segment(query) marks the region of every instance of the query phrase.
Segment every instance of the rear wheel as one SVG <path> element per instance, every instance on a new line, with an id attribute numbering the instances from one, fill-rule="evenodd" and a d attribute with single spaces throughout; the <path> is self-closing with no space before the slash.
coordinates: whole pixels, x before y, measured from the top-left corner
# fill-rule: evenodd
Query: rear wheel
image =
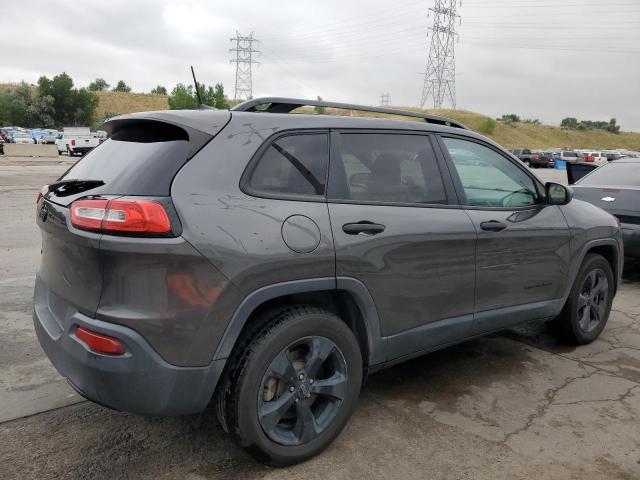
<path id="1" fill-rule="evenodd" d="M 231 364 L 217 397 L 219 415 L 224 426 L 249 453 L 264 463 L 275 466 L 285 466 L 303 461 L 319 453 L 329 445 L 346 425 L 356 403 L 362 381 L 362 359 L 358 343 L 351 329 L 335 315 L 315 307 L 299 306 L 278 311 L 263 328 L 259 329 L 230 359 Z"/>
<path id="2" fill-rule="evenodd" d="M 602 332 L 608 320 L 612 304 L 614 289 L 614 278 L 610 264 L 605 258 L 597 254 L 588 254 L 579 271 L 566 304 L 561 314 L 553 323 L 556 332 L 562 340 L 575 345 L 581 345 L 593 342 Z"/>

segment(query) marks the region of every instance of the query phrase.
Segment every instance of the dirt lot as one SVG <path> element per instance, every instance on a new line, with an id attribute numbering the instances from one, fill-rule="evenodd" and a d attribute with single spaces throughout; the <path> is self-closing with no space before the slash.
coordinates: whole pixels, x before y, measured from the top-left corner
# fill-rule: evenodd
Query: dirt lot
<path id="1" fill-rule="evenodd" d="M 50 365 L 37 344 L 31 322 L 31 297 L 40 241 L 33 219 L 37 188 L 69 167 L 67 158 L 14 161 L 0 158 L 0 270 L 0 479 L 96 478 L 223 479 L 287 478 L 322 479 L 468 478 L 479 479 L 513 478 L 640 479 L 640 263 L 627 265 L 623 286 L 616 297 L 610 322 L 601 339 L 589 346 L 575 349 L 558 345 L 540 326 L 527 326 L 453 347 L 401 365 L 371 377 L 363 392 L 356 414 L 343 434 L 324 454 L 304 464 L 284 470 L 268 469 L 249 458 L 222 432 L 212 410 L 196 416 L 173 418 L 143 418 L 111 411 L 85 401 L 73 393 Z M 538 171 L 545 178 L 561 179 L 562 171 Z"/>

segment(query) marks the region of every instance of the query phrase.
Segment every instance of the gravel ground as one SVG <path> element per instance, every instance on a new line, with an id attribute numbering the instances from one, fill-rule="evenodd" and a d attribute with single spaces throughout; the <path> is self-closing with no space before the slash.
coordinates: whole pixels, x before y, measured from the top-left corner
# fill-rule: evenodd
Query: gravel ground
<path id="1" fill-rule="evenodd" d="M 323 454 L 299 466 L 277 470 L 262 466 L 241 451 L 220 428 L 211 409 L 200 415 L 172 418 L 144 418 L 108 410 L 77 397 L 52 368 L 37 344 L 30 317 L 33 276 L 39 257 L 39 235 L 32 219 L 37 188 L 68 168 L 68 158 L 20 161 L 0 157 L 0 221 L 5 227 L 0 233 L 0 472 L 0 479 L 88 479 L 99 478 L 192 479 L 262 478 L 347 479 L 444 478 L 503 479 L 511 478 L 640 479 L 640 262 L 627 264 L 623 286 L 615 300 L 610 323 L 599 341 L 577 349 L 560 346 L 541 326 L 527 326 L 476 340 L 419 358 L 372 376 L 364 389 L 355 415 L 339 439 Z M 543 178 L 556 181 L 563 180 L 562 171 L 535 171 Z"/>

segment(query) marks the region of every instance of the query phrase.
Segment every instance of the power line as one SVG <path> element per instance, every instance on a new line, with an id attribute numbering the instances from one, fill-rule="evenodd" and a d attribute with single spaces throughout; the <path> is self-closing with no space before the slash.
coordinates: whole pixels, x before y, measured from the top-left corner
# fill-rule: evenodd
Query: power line
<path id="1" fill-rule="evenodd" d="M 455 30 L 455 21 L 461 17 L 456 13 L 459 0 L 436 0 L 433 8 L 429 9 L 434 15 L 434 25 L 430 29 L 432 33 L 429 54 L 420 105 L 422 109 L 427 101 L 432 98 L 434 108 L 441 109 L 446 95 L 453 109 L 455 109 L 456 101 L 455 78 L 455 59 L 454 44 L 457 37 Z"/>
<path id="2" fill-rule="evenodd" d="M 390 102 L 390 95 L 387 91 L 387 93 L 382 93 L 380 97 L 380 106 L 389 106 Z"/>
<path id="3" fill-rule="evenodd" d="M 229 49 L 231 53 L 235 53 L 235 58 L 231 58 L 230 62 L 236 64 L 235 89 L 234 100 L 243 99 L 249 99 L 253 97 L 252 69 L 252 65 L 259 63 L 253 59 L 253 54 L 259 54 L 260 52 L 254 48 L 254 44 L 259 43 L 257 39 L 253 38 L 253 32 L 248 36 L 243 36 L 236 32 L 236 37 L 230 39 L 231 43 L 234 48 Z"/>

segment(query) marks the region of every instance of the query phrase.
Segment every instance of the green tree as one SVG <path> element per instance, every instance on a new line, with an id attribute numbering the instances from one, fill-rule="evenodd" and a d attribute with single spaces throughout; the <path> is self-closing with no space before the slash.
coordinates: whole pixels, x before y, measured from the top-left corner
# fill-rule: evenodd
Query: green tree
<path id="1" fill-rule="evenodd" d="M 129 92 L 131 91 L 131 87 L 126 84 L 123 80 L 119 80 L 117 83 L 116 87 L 112 88 L 114 92 Z"/>
<path id="2" fill-rule="evenodd" d="M 95 119 L 95 113 L 98 103 L 98 98 L 94 92 L 91 92 L 84 88 L 79 89 L 74 88 L 73 81 L 69 75 L 63 73 L 49 79 L 45 76 L 39 77 L 37 90 L 40 97 L 44 97 L 49 96 L 53 98 L 53 116 L 55 127 L 61 127 L 75 125 L 81 125 L 92 126 Z"/>
<path id="3" fill-rule="evenodd" d="M 26 111 L 32 100 L 33 91 L 30 85 L 24 82 L 0 92 L 0 124 L 5 125 L 9 125 L 24 126 L 26 118 Z"/>
<path id="4" fill-rule="evenodd" d="M 38 94 L 32 101 L 30 105 L 26 108 L 24 126 L 29 127 L 53 128 L 55 125 L 55 121 L 54 98 L 49 95 L 42 96 Z"/>
<path id="5" fill-rule="evenodd" d="M 170 109 L 193 109 L 197 108 L 197 103 L 192 86 L 185 86 L 184 84 L 178 83 L 172 91 L 168 101 Z"/>
<path id="6" fill-rule="evenodd" d="M 151 90 L 151 94 L 156 95 L 167 95 L 167 91 L 166 87 L 159 85 L 157 86 Z"/>
<path id="7" fill-rule="evenodd" d="M 505 114 L 507 115 L 503 115 L 497 120 L 507 123 L 517 123 L 521 122 L 521 120 L 519 116 L 515 114 Z"/>
<path id="8" fill-rule="evenodd" d="M 212 106 L 219 109 L 229 109 L 230 106 L 225 96 L 223 84 L 217 83 L 214 89 L 214 103 Z"/>
<path id="9" fill-rule="evenodd" d="M 606 130 L 613 133 L 617 133 L 616 134 L 620 132 L 620 127 L 621 126 L 617 125 L 617 120 L 613 117 L 609 122 L 607 127 Z"/>
<path id="10" fill-rule="evenodd" d="M 573 117 L 567 117 L 562 120 L 560 126 L 563 128 L 573 129 L 577 129 L 579 123 L 577 119 Z"/>
<path id="11" fill-rule="evenodd" d="M 110 85 L 102 78 L 96 78 L 96 80 L 90 83 L 87 90 L 97 92 L 95 91 L 100 91 L 100 92 L 109 90 Z"/>

